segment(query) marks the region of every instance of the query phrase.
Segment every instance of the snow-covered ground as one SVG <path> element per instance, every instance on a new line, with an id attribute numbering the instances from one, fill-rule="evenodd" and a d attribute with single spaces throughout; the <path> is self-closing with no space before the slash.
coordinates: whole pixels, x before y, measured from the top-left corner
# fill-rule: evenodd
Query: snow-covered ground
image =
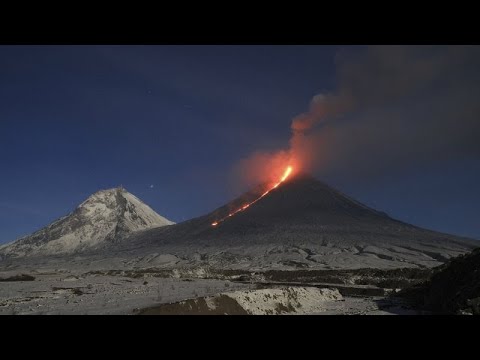
<path id="1" fill-rule="evenodd" d="M 272 314 L 304 314 L 321 315 L 340 314 L 344 315 L 371 314 L 377 315 L 400 314 L 418 314 L 418 312 L 404 307 L 382 297 L 358 297 L 342 296 L 336 288 L 321 288 L 305 286 L 266 286 L 253 283 L 240 283 L 222 279 L 205 279 L 209 274 L 201 269 L 163 274 L 155 272 L 130 271 L 101 271 L 83 272 L 60 269 L 45 268 L 29 271 L 28 275 L 35 277 L 34 281 L 0 281 L 0 315 L 11 314 L 128 314 Z M 11 270 L 0 272 L 0 279 L 8 279 L 23 273 Z"/>
<path id="2" fill-rule="evenodd" d="M 298 287 L 285 287 L 256 290 L 239 290 L 232 292 L 226 292 L 212 296 L 186 300 L 171 304 L 163 304 L 141 310 L 141 314 L 150 315 L 185 314 L 218 315 L 222 314 L 235 315 L 421 315 L 426 313 L 408 307 L 393 300 L 388 300 L 382 297 L 355 297 L 343 296 L 335 289 L 321 289 L 313 287 Z"/>
<path id="3" fill-rule="evenodd" d="M 135 310 L 160 304 L 174 302 L 204 296 L 213 295 L 228 290 L 248 289 L 251 285 L 233 283 L 226 281 L 210 279 L 196 279 L 190 282 L 184 279 L 151 277 L 147 275 L 139 278 L 82 273 L 39 271 L 30 274 L 35 277 L 35 281 L 22 281 L 0 282 L 0 314 L 135 314 Z M 9 277 L 16 273 L 0 273 L 0 277 Z"/>

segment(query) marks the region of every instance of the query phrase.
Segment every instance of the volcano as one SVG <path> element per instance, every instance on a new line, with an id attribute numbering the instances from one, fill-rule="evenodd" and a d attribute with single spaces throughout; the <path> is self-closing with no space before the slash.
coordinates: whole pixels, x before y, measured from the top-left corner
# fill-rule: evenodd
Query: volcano
<path id="1" fill-rule="evenodd" d="M 201 260 L 210 265 L 218 264 L 228 266 L 259 267 L 346 268 L 373 267 L 377 268 L 424 267 L 435 267 L 451 258 L 470 251 L 480 245 L 477 241 L 420 228 L 392 218 L 385 213 L 373 209 L 347 196 L 307 174 L 298 174 L 283 183 L 251 206 L 239 212 L 234 212 L 257 199 L 265 190 L 266 185 L 259 186 L 208 214 L 173 226 L 145 231 L 129 237 L 124 244 L 124 250 L 134 247 L 145 251 L 172 252 L 188 260 Z"/>
<path id="2" fill-rule="evenodd" d="M 14 257 L 79 253 L 83 251 L 97 248 L 117 242 L 136 231 L 174 224 L 171 221 L 161 216 L 140 200 L 122 187 L 102 190 L 95 193 L 78 206 L 73 212 L 57 220 L 32 234 L 0 247 L 0 257 Z"/>

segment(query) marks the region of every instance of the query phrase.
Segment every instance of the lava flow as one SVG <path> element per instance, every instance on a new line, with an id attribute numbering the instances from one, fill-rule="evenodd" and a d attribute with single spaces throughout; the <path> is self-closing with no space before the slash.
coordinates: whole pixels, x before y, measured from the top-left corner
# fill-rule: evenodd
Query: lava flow
<path id="1" fill-rule="evenodd" d="M 288 178 L 291 173 L 293 169 L 292 166 L 288 166 L 285 171 L 281 179 L 259 197 L 253 201 L 249 203 L 246 204 L 233 212 L 229 214 L 225 217 L 219 220 L 214 222 L 210 225 L 215 226 L 216 226 L 221 222 L 222 222 L 228 218 L 233 216 L 238 213 L 245 210 L 252 205 L 264 197 L 274 189 L 278 187 L 281 184 Z"/>

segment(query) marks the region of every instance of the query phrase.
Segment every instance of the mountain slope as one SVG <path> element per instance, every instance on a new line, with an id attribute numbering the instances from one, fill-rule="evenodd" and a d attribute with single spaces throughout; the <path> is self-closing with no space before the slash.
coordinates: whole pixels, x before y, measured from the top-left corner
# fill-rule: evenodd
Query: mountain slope
<path id="1" fill-rule="evenodd" d="M 45 255 L 75 253 L 83 250 L 102 247 L 107 243 L 112 243 L 124 238 L 131 233 L 137 231 L 155 227 L 160 227 L 173 224 L 172 222 L 159 215 L 136 197 L 120 187 L 112 189 L 99 191 L 95 193 L 82 203 L 71 213 L 55 221 L 44 228 L 14 242 L 0 247 L 0 256 L 15 257 L 29 255 Z"/>
<path id="2" fill-rule="evenodd" d="M 372 209 L 344 195 L 323 183 L 307 175 L 301 175 L 288 180 L 252 206 L 213 227 L 211 224 L 256 198 L 265 188 L 259 187 L 204 216 L 166 228 L 154 229 L 133 235 L 125 244 L 125 250 L 134 248 L 145 251 L 172 252 L 188 259 L 201 259 L 207 264 L 258 266 L 279 266 L 329 268 L 349 268 L 372 267 L 384 268 L 422 266 L 435 267 L 451 258 L 467 252 L 480 245 L 477 241 L 423 229 L 391 218 L 386 214 Z"/>

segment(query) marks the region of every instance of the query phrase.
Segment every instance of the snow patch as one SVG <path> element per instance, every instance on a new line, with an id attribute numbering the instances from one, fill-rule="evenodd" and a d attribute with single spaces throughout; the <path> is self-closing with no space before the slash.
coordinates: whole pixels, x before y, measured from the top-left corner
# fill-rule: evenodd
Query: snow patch
<path id="1" fill-rule="evenodd" d="M 257 315 L 290 313 L 305 314 L 315 312 L 321 312 L 324 308 L 324 302 L 342 300 L 343 298 L 337 289 L 321 289 L 313 287 L 288 287 L 284 288 L 280 288 L 256 290 L 237 291 L 223 294 L 237 301 L 240 306 L 250 314 Z"/>

